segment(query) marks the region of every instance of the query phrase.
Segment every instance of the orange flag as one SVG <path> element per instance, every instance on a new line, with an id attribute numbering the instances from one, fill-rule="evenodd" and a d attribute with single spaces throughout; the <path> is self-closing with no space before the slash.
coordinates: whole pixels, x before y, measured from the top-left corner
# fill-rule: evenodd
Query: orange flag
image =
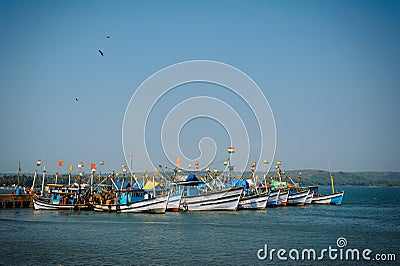
<path id="1" fill-rule="evenodd" d="M 179 167 L 181 166 L 181 158 L 177 158 L 176 161 L 176 166 Z"/>

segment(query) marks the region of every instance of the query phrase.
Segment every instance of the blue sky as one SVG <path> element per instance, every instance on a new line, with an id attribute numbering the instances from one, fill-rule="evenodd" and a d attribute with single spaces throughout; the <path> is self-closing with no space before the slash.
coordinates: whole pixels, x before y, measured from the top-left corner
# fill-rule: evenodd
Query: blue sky
<path id="1" fill-rule="evenodd" d="M 268 100 L 275 118 L 277 134 L 276 159 L 282 160 L 285 169 L 327 169 L 329 160 L 334 170 L 355 171 L 383 170 L 400 171 L 399 118 L 400 81 L 399 24 L 400 3 L 395 1 L 135 1 L 0 1 L 0 21 L 2 38 L 0 44 L 0 123 L 2 131 L 0 172 L 15 172 L 19 160 L 24 172 L 33 172 L 37 159 L 42 159 L 48 169 L 57 171 L 57 161 L 63 159 L 66 165 L 84 162 L 88 172 L 90 162 L 105 161 L 104 170 L 119 170 L 125 161 L 121 140 L 124 112 L 134 91 L 152 74 L 170 65 L 189 60 L 202 59 L 220 61 L 240 69 L 256 81 Z M 190 135 L 182 138 L 181 143 L 186 153 L 197 152 L 199 129 L 205 126 L 196 122 L 183 129 Z M 224 131 L 213 123 L 208 125 L 215 128 L 217 144 L 225 149 Z M 163 164 L 164 157 L 158 154 L 156 145 L 150 145 L 156 160 Z M 238 112 L 249 118 L 246 108 L 238 107 Z M 167 114 L 170 107 L 166 104 L 159 108 Z M 104 58 L 98 54 L 99 48 L 105 53 Z M 160 140 L 155 131 L 154 143 Z M 135 171 L 142 171 L 140 164 Z"/>

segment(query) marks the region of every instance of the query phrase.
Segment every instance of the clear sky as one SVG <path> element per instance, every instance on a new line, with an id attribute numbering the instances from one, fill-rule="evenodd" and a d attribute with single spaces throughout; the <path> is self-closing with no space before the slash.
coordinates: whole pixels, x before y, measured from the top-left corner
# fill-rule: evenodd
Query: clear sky
<path id="1" fill-rule="evenodd" d="M 12 1 L 2 0 L 0 4 L 1 53 L 0 66 L 0 122 L 1 128 L 0 151 L 1 155 L 0 172 L 16 172 L 19 160 L 24 173 L 35 170 L 37 160 L 41 159 L 50 171 L 57 171 L 57 160 L 64 160 L 64 171 L 82 160 L 88 173 L 90 162 L 105 161 L 104 171 L 119 170 L 125 161 L 122 144 L 122 126 L 125 110 L 135 90 L 152 74 L 170 65 L 189 60 L 200 59 L 220 61 L 242 70 L 258 84 L 268 100 L 275 118 L 277 138 L 275 159 L 281 159 L 286 169 L 327 169 L 330 160 L 333 170 L 356 171 L 381 170 L 400 171 L 400 118 L 400 26 L 400 2 L 396 1 Z M 184 152 L 196 155 L 202 124 L 194 121 L 183 128 L 181 142 Z M 218 124 L 205 121 L 215 134 L 215 142 L 225 153 L 217 156 L 217 161 L 226 155 L 226 132 Z M 150 139 L 149 151 L 160 164 L 165 164 L 164 157 L 158 154 L 158 123 L 147 137 Z M 176 101 L 186 93 L 176 90 L 159 108 L 166 116 L 173 106 L 167 103 Z M 134 154 L 135 171 L 141 171 L 140 155 Z M 247 109 L 238 104 L 238 113 L 251 119 Z M 234 104 L 235 98 L 221 93 L 226 101 Z M 212 90 L 218 95 L 224 88 Z M 104 57 L 99 54 L 99 48 L 104 52 Z"/>

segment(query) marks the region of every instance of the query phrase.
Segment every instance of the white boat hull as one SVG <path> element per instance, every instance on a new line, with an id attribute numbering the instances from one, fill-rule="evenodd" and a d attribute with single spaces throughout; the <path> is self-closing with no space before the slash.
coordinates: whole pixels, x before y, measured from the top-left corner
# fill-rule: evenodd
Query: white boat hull
<path id="1" fill-rule="evenodd" d="M 312 202 L 312 198 L 313 200 L 314 193 L 310 190 L 308 195 L 307 196 L 305 203 L 306 204 L 311 204 Z"/>
<path id="2" fill-rule="evenodd" d="M 288 195 L 289 197 L 289 193 L 287 190 L 286 192 L 280 191 L 278 200 L 277 205 L 278 206 L 285 206 L 287 205 Z"/>
<path id="3" fill-rule="evenodd" d="M 270 190 L 269 195 L 266 205 L 266 207 L 273 207 L 277 206 L 278 201 L 280 192 L 279 190 L 274 190 L 276 191 L 271 191 Z"/>
<path id="4" fill-rule="evenodd" d="M 344 197 L 344 192 L 338 192 L 333 194 L 327 195 L 314 197 L 312 200 L 312 204 L 328 204 L 339 205 L 342 203 L 343 195 Z"/>
<path id="5" fill-rule="evenodd" d="M 143 212 L 150 213 L 165 213 L 166 211 L 169 196 L 161 196 L 163 197 L 150 198 L 127 204 L 94 204 L 93 207 L 95 211 L 102 212 L 110 212 L 131 213 L 139 213 Z"/>
<path id="6" fill-rule="evenodd" d="M 168 200 L 167 207 L 167 211 L 179 211 L 179 208 L 182 196 L 183 195 L 179 194 L 177 195 L 171 195 Z"/>
<path id="7" fill-rule="evenodd" d="M 258 194 L 250 196 L 245 197 L 241 197 L 239 201 L 238 209 L 251 209 L 262 210 L 266 208 L 266 204 L 268 199 L 268 194 L 266 193 L 261 193 L 263 194 Z"/>
<path id="8" fill-rule="evenodd" d="M 240 187 L 236 188 L 225 189 L 218 191 L 213 191 L 205 194 L 193 196 L 183 196 L 181 202 L 180 208 L 186 211 L 214 211 L 218 210 L 223 211 L 233 211 L 237 210 L 240 196 L 244 188 Z"/>
<path id="9" fill-rule="evenodd" d="M 73 204 L 75 205 L 69 204 L 64 205 L 58 204 L 54 204 L 46 202 L 37 198 L 33 198 L 33 206 L 35 210 L 80 210 L 89 209 L 90 206 L 89 205 L 79 204 Z"/>
<path id="10" fill-rule="evenodd" d="M 304 205 L 307 197 L 309 193 L 309 191 L 307 190 L 305 191 L 299 192 L 295 194 L 290 195 L 290 193 L 288 197 L 287 205 L 295 205 L 300 206 Z"/>

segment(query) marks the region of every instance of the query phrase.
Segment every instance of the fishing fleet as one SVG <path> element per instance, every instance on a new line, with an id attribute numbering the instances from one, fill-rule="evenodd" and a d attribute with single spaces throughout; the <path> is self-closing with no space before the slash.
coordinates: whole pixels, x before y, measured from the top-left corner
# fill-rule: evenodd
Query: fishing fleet
<path id="1" fill-rule="evenodd" d="M 255 171 L 257 163 L 253 162 L 249 176 L 241 176 L 237 177 L 230 172 L 228 175 L 218 173 L 217 168 L 212 174 L 208 166 L 204 171 L 184 171 L 177 167 L 173 169 L 159 165 L 151 176 L 145 171 L 141 183 L 139 177 L 131 172 L 130 176 L 121 175 L 113 172 L 105 176 L 95 175 L 96 165 L 92 163 L 90 176 L 86 176 L 81 173 L 75 177 L 71 176 L 72 165 L 68 177 L 68 183 L 60 185 L 57 172 L 53 183 L 45 184 L 47 171 L 43 168 L 41 180 L 38 176 L 39 171 L 35 170 L 32 187 L 28 190 L 32 195 L 33 206 L 35 210 L 89 210 L 99 212 L 138 213 L 148 213 L 163 214 L 167 212 L 214 211 L 261 210 L 274 207 L 295 206 L 302 206 L 312 204 L 322 204 L 341 205 L 343 200 L 344 191 L 335 191 L 333 174 L 329 173 L 333 192 L 326 195 L 319 194 L 317 186 L 300 186 L 301 171 L 297 184 L 281 167 L 281 160 L 275 163 L 276 173 L 272 178 L 266 171 L 260 179 Z M 123 165 L 123 173 L 127 172 L 127 167 Z M 41 186 L 37 186 L 37 181 L 41 181 Z M 80 163 L 78 167 L 82 167 L 84 163 Z M 265 159 L 264 164 L 270 163 Z"/>

